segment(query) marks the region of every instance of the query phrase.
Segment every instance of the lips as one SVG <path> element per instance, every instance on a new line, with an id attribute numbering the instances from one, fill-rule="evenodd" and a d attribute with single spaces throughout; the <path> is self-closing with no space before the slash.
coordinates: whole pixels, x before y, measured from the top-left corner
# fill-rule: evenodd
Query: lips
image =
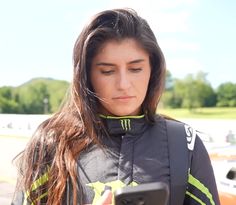
<path id="1" fill-rule="evenodd" d="M 135 98 L 135 96 L 127 95 L 121 95 L 123 96 L 118 96 L 113 98 L 113 99 L 118 100 L 126 100 L 130 99 Z"/>
<path id="2" fill-rule="evenodd" d="M 114 97 L 113 100 L 118 103 L 130 103 L 133 98 L 134 100 L 135 96 L 117 96 L 119 97 Z"/>
<path id="3" fill-rule="evenodd" d="M 134 98 L 134 96 L 117 96 L 119 97 L 115 97 L 112 99 L 119 100 L 126 100 Z"/>

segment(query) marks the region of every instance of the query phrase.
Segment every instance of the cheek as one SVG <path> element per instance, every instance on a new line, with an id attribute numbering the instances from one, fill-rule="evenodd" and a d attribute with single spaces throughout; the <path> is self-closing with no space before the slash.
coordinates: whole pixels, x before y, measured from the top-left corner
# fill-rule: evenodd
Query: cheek
<path id="1" fill-rule="evenodd" d="M 96 76 L 96 73 L 92 72 L 91 71 L 90 79 L 92 87 L 95 93 L 97 93 L 98 92 L 100 83 L 98 78 L 94 77 Z"/>
<path id="2" fill-rule="evenodd" d="M 92 78 L 92 85 L 95 93 L 100 97 L 104 98 L 108 97 L 109 93 L 110 93 L 109 90 L 110 86 L 108 86 L 109 84 L 105 81 L 102 80 L 98 78 L 94 78 L 93 80 Z"/>
<path id="3" fill-rule="evenodd" d="M 148 73 L 146 76 L 139 80 L 138 86 L 140 91 L 141 93 L 142 91 L 142 94 L 146 95 L 147 90 L 148 88 L 150 77 L 150 76 Z"/>

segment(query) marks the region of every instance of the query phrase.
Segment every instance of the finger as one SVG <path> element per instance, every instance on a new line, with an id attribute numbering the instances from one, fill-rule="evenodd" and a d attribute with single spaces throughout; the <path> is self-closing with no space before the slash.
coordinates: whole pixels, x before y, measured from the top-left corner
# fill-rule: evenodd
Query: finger
<path id="1" fill-rule="evenodd" d="M 97 203 L 96 205 L 107 205 L 112 204 L 112 192 L 110 190 L 106 190 L 100 199 Z"/>

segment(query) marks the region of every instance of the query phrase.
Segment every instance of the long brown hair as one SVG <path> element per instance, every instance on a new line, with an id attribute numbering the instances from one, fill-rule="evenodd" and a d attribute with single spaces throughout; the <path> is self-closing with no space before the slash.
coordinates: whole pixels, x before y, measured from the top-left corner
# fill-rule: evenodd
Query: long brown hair
<path id="1" fill-rule="evenodd" d="M 71 85 L 69 95 L 66 101 L 58 112 L 40 125 L 25 150 L 20 156 L 20 174 L 22 177 L 19 184 L 21 189 L 26 190 L 30 190 L 33 182 L 49 170 L 49 179 L 47 183 L 38 190 L 31 191 L 30 194 L 31 201 L 35 201 L 46 188 L 48 192 L 47 203 L 56 205 L 61 204 L 66 191 L 67 180 L 69 180 L 72 186 L 73 194 L 73 205 L 77 204 L 79 189 L 77 167 L 77 160 L 81 152 L 87 148 L 91 144 L 99 144 L 99 135 L 103 133 L 103 126 L 98 115 L 98 99 L 92 88 L 90 80 L 90 73 L 91 61 L 94 57 L 101 46 L 108 40 L 121 40 L 125 38 L 131 38 L 136 40 L 149 54 L 151 66 L 151 76 L 145 100 L 142 105 L 143 112 L 144 112 L 148 121 L 153 122 L 157 106 L 161 96 L 164 85 L 165 71 L 165 61 L 161 50 L 159 47 L 154 34 L 147 22 L 134 11 L 130 9 L 117 9 L 113 10 L 107 10 L 97 14 L 83 30 L 75 43 L 73 55 L 74 65 L 73 81 Z"/>

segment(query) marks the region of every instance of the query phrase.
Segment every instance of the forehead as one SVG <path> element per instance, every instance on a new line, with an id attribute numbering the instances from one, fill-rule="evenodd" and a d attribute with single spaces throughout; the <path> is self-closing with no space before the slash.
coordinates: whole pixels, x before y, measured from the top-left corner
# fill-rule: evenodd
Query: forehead
<path id="1" fill-rule="evenodd" d="M 129 38 L 125 38 L 127 39 L 117 40 L 109 40 L 102 44 L 100 48 L 99 49 L 98 48 L 97 55 L 95 55 L 95 59 L 106 58 L 120 58 L 124 59 L 129 58 L 135 58 L 137 57 L 142 58 L 140 57 L 145 58 L 149 56 L 146 50 L 144 49 L 143 48 L 140 43 L 138 43 L 135 39 Z"/>

